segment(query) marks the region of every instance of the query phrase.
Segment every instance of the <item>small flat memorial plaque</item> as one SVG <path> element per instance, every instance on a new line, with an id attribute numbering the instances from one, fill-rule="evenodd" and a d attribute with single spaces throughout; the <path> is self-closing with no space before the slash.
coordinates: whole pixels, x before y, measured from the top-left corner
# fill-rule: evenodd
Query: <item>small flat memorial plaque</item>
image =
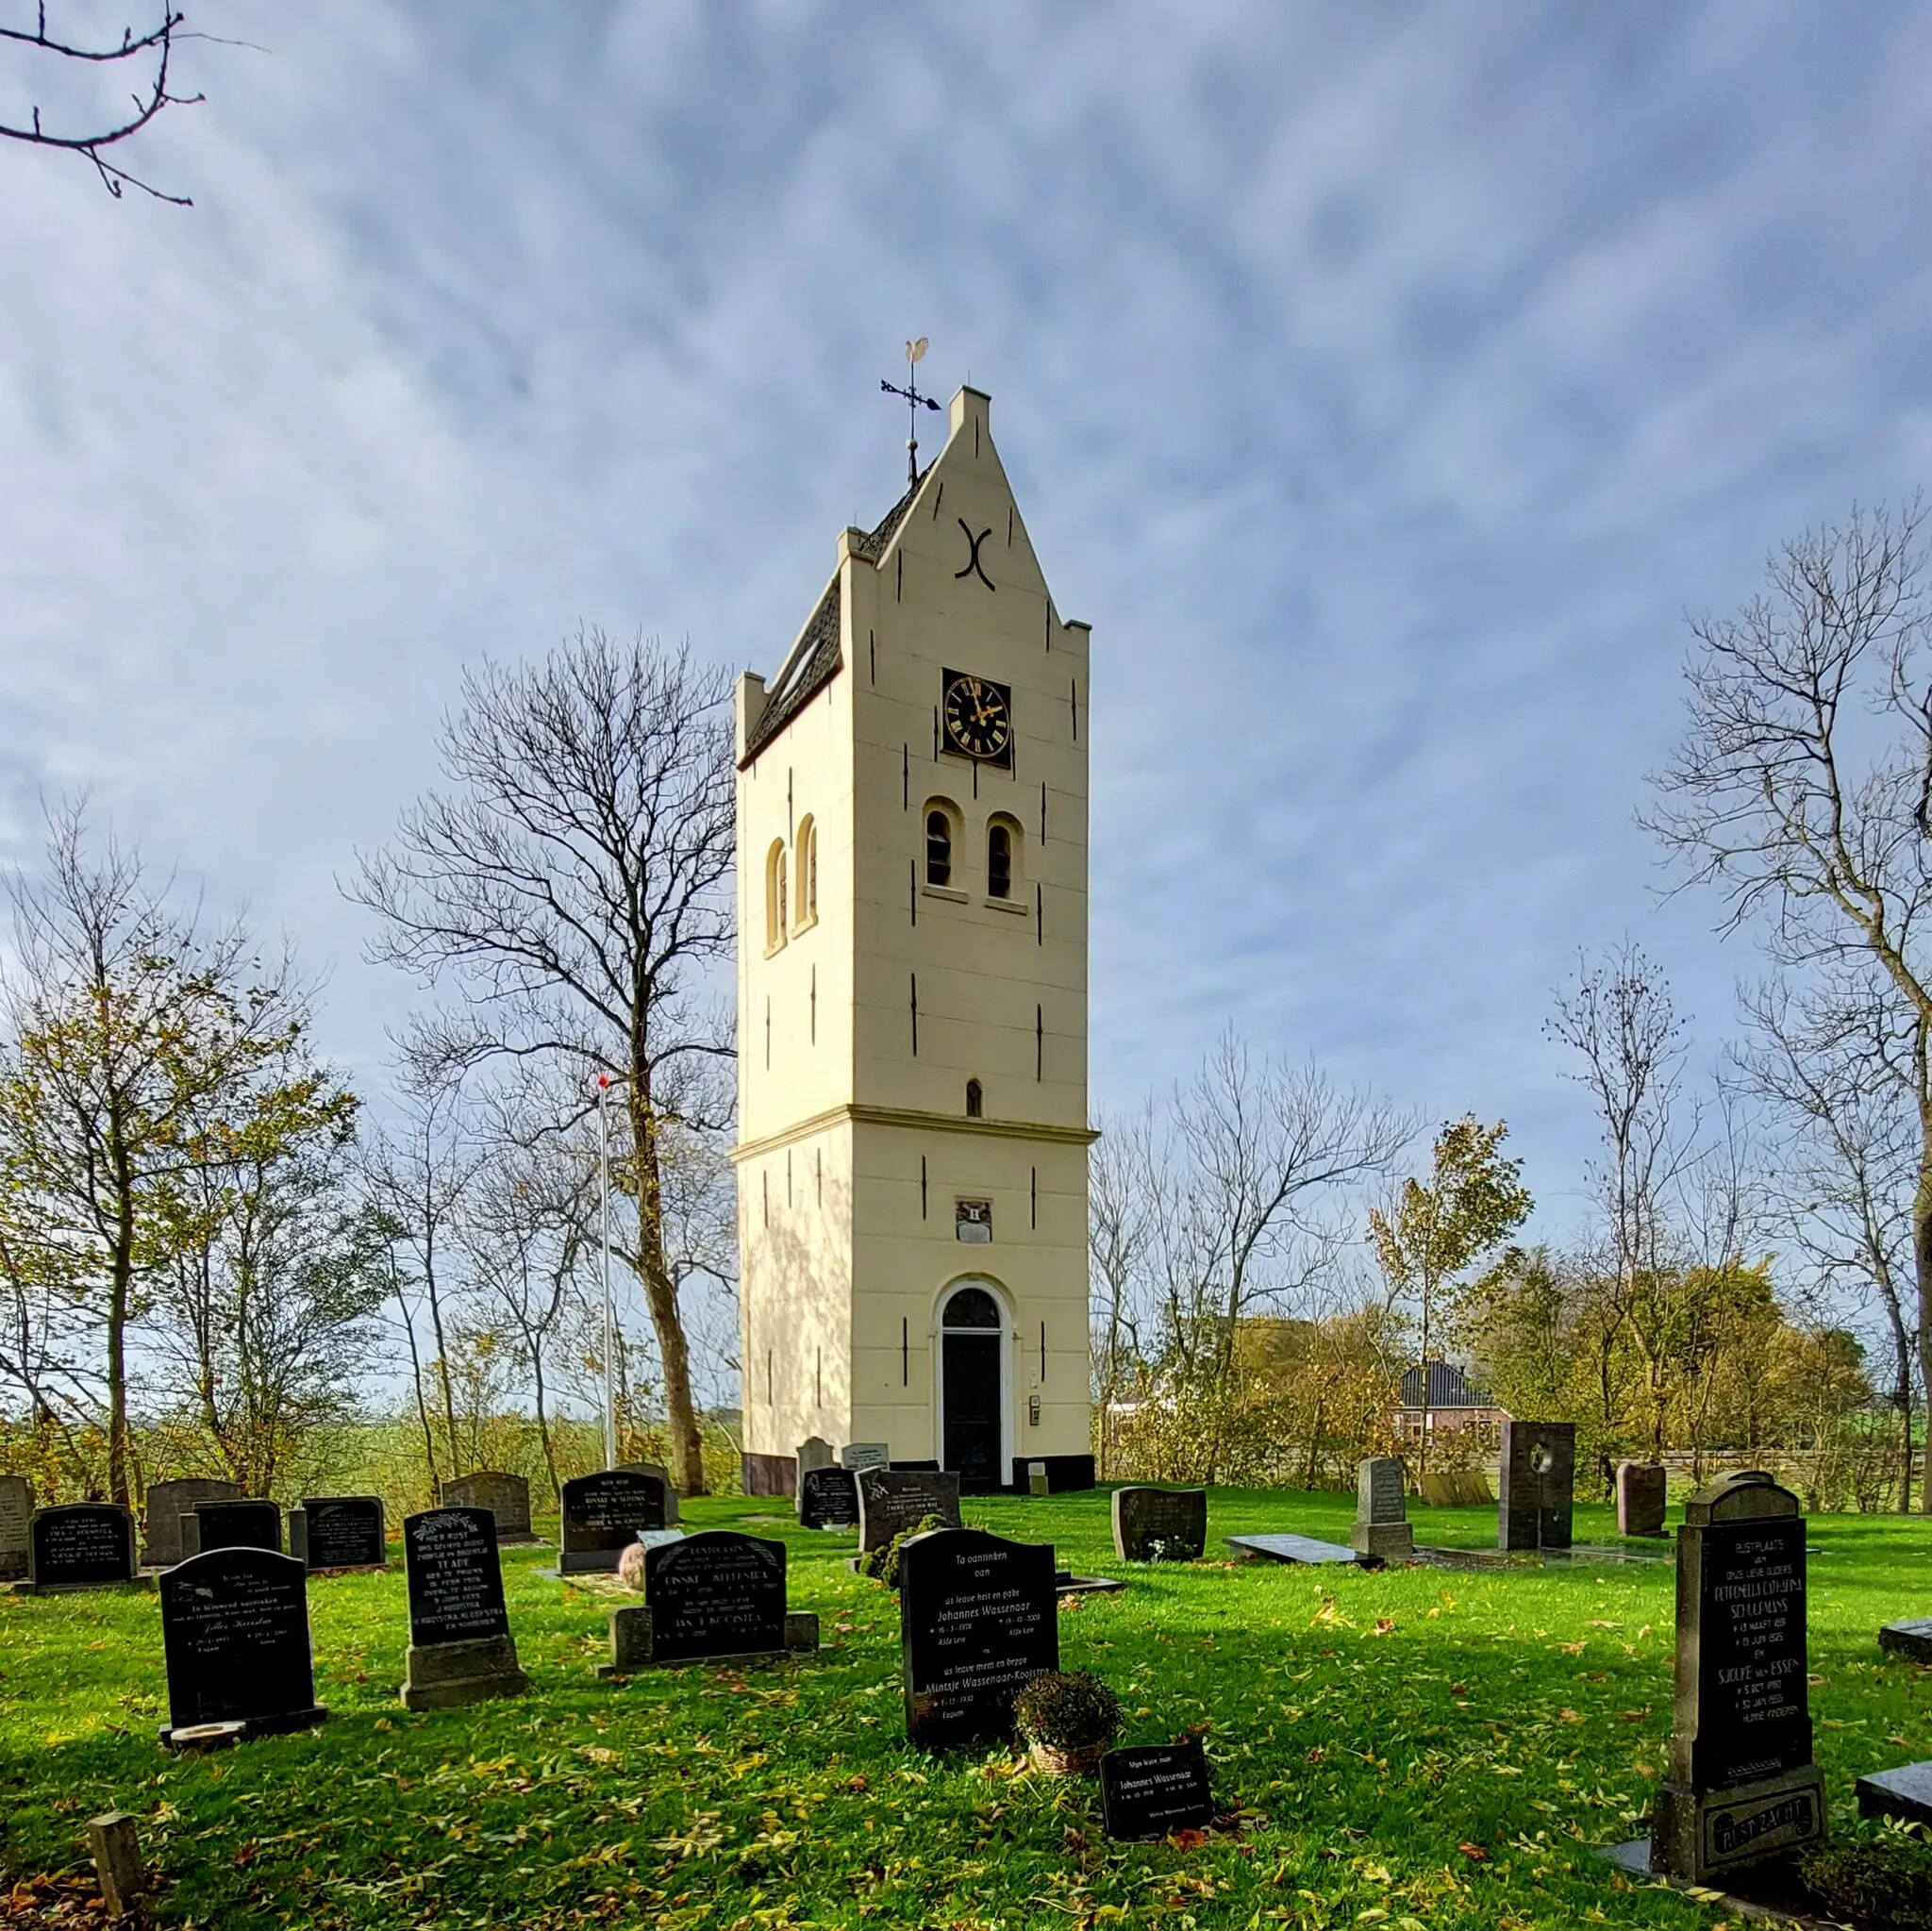
<path id="1" fill-rule="evenodd" d="M 1161 1838 L 1179 1830 L 1206 1828 L 1212 1821 L 1213 1811 L 1208 1767 L 1202 1743 L 1197 1737 L 1175 1744 L 1117 1748 L 1104 1755 L 1100 1767 L 1105 1831 L 1116 1840 L 1141 1841 Z"/>
<path id="2" fill-rule="evenodd" d="M 315 1703 L 305 1570 L 293 1557 L 254 1547 L 229 1546 L 193 1556 L 169 1569 L 158 1583 L 171 1723 L 160 1731 L 163 1743 L 174 1741 L 174 1733 L 213 1724 L 241 1723 L 246 1736 L 311 1727 L 328 1713 Z"/>

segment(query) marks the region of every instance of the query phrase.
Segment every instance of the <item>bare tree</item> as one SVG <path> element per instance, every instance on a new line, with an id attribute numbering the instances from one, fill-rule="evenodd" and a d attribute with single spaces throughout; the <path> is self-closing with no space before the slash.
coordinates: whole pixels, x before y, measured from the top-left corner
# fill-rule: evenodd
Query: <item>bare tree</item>
<path id="1" fill-rule="evenodd" d="M 69 83 L 81 76 L 133 79 L 126 106 L 92 105 L 75 109 L 70 125 L 49 127 L 38 99 L 30 104 L 25 123 L 0 118 L 0 137 L 84 157 L 95 169 L 103 184 L 118 200 L 127 185 L 170 205 L 192 207 L 191 198 L 167 193 L 109 160 L 105 153 L 142 132 L 168 108 L 201 103 L 203 94 L 178 95 L 170 92 L 171 69 L 177 41 L 183 38 L 184 16 L 164 2 L 158 21 L 142 34 L 125 25 L 119 42 L 91 42 L 48 32 L 46 0 L 39 0 L 35 29 L 0 26 L 0 43 L 15 53 L 24 67 L 58 71 Z"/>
<path id="2" fill-rule="evenodd" d="M 1131 1116 L 1108 1122 L 1092 1152 L 1090 1169 L 1090 1250 L 1091 1283 L 1093 1391 L 1101 1423 L 1101 1475 L 1106 1476 L 1112 1440 L 1113 1408 L 1144 1361 L 1142 1306 L 1157 1208 L 1156 1164 L 1153 1154 L 1154 1122 L 1151 1108 L 1144 1107 Z"/>
<path id="3" fill-rule="evenodd" d="M 691 1061 L 729 1055 L 721 1011 L 706 1007 L 710 971 L 731 949 L 734 814 L 731 741 L 724 675 L 640 638 L 626 645 L 591 629 L 533 665 L 486 664 L 465 676 L 460 708 L 444 723 L 440 753 L 452 793 L 432 792 L 405 814 L 391 848 L 364 859 L 349 894 L 379 914 L 387 930 L 372 951 L 432 985 L 447 974 L 464 993 L 464 1009 L 421 1028 L 414 1050 L 455 1070 L 507 1058 L 549 1061 L 576 1078 L 584 1094 L 599 1071 L 623 1081 L 632 1152 L 628 1177 L 637 1213 L 633 1254 L 659 1351 L 674 1481 L 688 1494 L 705 1491 L 701 1444 L 677 1274 L 667 1251 L 662 1140 L 672 1127 L 716 1133 L 725 1123 L 707 1110 L 713 1085 L 684 1076 Z"/>
<path id="4" fill-rule="evenodd" d="M 1894 514 L 1882 509 L 1784 542 L 1768 560 L 1768 588 L 1734 616 L 1694 623 L 1686 737 L 1656 782 L 1660 801 L 1646 820 L 1686 882 L 1716 885 L 1726 907 L 1721 929 L 1756 928 L 1777 963 L 1802 975 L 1866 973 L 1884 1004 L 1914 1136 L 1909 1217 L 1913 1268 L 1913 1336 L 1922 1385 L 1932 1372 L 1932 975 L 1924 957 L 1932 897 L 1932 668 L 1927 661 L 1921 502 Z M 1932 1510 L 1932 1486 L 1921 1474 L 1921 1508 Z"/>

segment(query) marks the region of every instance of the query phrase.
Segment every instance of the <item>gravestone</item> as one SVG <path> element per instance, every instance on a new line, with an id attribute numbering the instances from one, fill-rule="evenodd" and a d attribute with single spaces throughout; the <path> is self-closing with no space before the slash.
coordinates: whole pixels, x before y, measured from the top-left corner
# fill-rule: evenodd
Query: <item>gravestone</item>
<path id="1" fill-rule="evenodd" d="M 616 1571 L 625 1548 L 635 1541 L 641 1531 L 665 1528 L 667 1486 L 657 1474 L 619 1468 L 590 1474 L 563 1483 L 558 1573 Z"/>
<path id="2" fill-rule="evenodd" d="M 1890 1770 L 1868 1773 L 1859 1776 L 1854 1789 L 1859 1815 L 1863 1818 L 1894 1818 L 1924 1826 L 1932 1826 L 1932 1762 L 1919 1761 Z"/>
<path id="3" fill-rule="evenodd" d="M 1449 1478 L 1456 1506 L 1493 1507 L 1497 1501 L 1485 1473 L 1479 1470 L 1470 1469 L 1455 1472 Z"/>
<path id="4" fill-rule="evenodd" d="M 384 1502 L 377 1496 L 350 1497 L 305 1498 L 301 1507 L 289 1512 L 290 1551 L 311 1571 L 388 1566 Z"/>
<path id="5" fill-rule="evenodd" d="M 1117 1748 L 1103 1756 L 1100 1766 L 1104 1827 L 1108 1838 L 1127 1841 L 1152 1840 L 1182 1829 L 1204 1829 L 1212 1822 L 1213 1812 L 1206 1754 L 1199 1737 L 1173 1744 Z"/>
<path id="6" fill-rule="evenodd" d="M 183 1512 L 179 1521 L 183 1558 L 218 1548 L 243 1547 L 282 1551 L 281 1511 L 274 1501 L 256 1497 L 205 1502 Z"/>
<path id="7" fill-rule="evenodd" d="M 1498 1548 L 1509 1551 L 1551 1549 L 1567 1550 L 1571 1547 L 1574 1454 L 1574 1424 L 1563 1423 L 1510 1421 L 1503 1422 L 1498 1499 Z"/>
<path id="8" fill-rule="evenodd" d="M 1878 1643 L 1882 1650 L 1904 1656 L 1918 1663 L 1932 1663 L 1932 1619 L 1913 1619 L 1884 1625 L 1878 1633 Z"/>
<path id="9" fill-rule="evenodd" d="M 1668 1473 L 1662 1464 L 1624 1461 L 1618 1464 L 1615 1478 L 1615 1503 L 1618 1534 L 1627 1537 L 1664 1537 Z"/>
<path id="10" fill-rule="evenodd" d="M 489 1508 L 495 1520 L 497 1544 L 535 1542 L 539 1540 L 532 1531 L 528 1482 L 523 1475 L 503 1472 L 482 1471 L 441 1483 L 439 1498 L 444 1507 Z"/>
<path id="11" fill-rule="evenodd" d="M 858 1523 L 858 1480 L 852 1472 L 830 1464 L 802 1471 L 799 1479 L 796 1507 L 799 1525 L 806 1528 L 851 1528 Z"/>
<path id="12" fill-rule="evenodd" d="M 678 1491 L 671 1480 L 668 1470 L 662 1465 L 645 1462 L 620 1463 L 621 1470 L 651 1475 L 663 1485 L 665 1500 L 665 1525 L 670 1526 L 681 1522 L 680 1499 Z"/>
<path id="13" fill-rule="evenodd" d="M 882 1442 L 855 1442 L 846 1444 L 840 1452 L 839 1459 L 841 1466 L 855 1473 L 874 1469 L 885 1469 L 890 1465 L 891 1457 L 889 1444 Z"/>
<path id="14" fill-rule="evenodd" d="M 229 1545 L 189 1556 L 160 1576 L 159 1590 L 170 1719 L 159 1734 L 163 1745 L 182 1749 L 223 1737 L 242 1738 L 311 1727 L 325 1721 L 328 1712 L 315 1702 L 305 1570 L 293 1557 L 260 1548 Z"/>
<path id="15" fill-rule="evenodd" d="M 411 1627 L 401 1700 L 408 1709 L 445 1708 L 524 1692 L 530 1683 L 521 1669 L 508 1622 L 493 1512 L 484 1507 L 446 1507 L 408 1516 L 402 1525 Z"/>
<path id="16" fill-rule="evenodd" d="M 1414 1553 L 1413 1532 L 1407 1519 L 1406 1467 L 1401 1457 L 1371 1457 L 1359 1462 L 1357 1509 L 1350 1542 L 1357 1557 L 1373 1561 L 1407 1561 Z"/>
<path id="17" fill-rule="evenodd" d="M 1805 1535 L 1797 1497 L 1763 1472 L 1733 1473 L 1690 1496 L 1677 1540 L 1675 1692 L 1669 1776 L 1657 1794 L 1651 1848 L 1652 1871 L 1700 1886 L 1742 1867 L 1786 1855 L 1824 1838 L 1827 1823 L 1821 1771 L 1812 1762 L 1812 1726 L 1808 1711 Z"/>
<path id="18" fill-rule="evenodd" d="M 101 1587 L 132 1581 L 137 1575 L 135 1523 L 132 1509 L 111 1504 L 81 1503 L 38 1508 L 28 1518 L 27 1586 L 38 1592 Z"/>
<path id="19" fill-rule="evenodd" d="M 27 1477 L 17 1474 L 0 1474 L 0 1582 L 22 1579 L 27 1572 L 29 1540 L 28 1523 L 34 1508 L 34 1490 Z"/>
<path id="20" fill-rule="evenodd" d="M 165 1567 L 181 1560 L 187 1553 L 182 1542 L 182 1517 L 185 1511 L 207 1502 L 243 1498 L 243 1490 L 237 1484 L 222 1479 L 191 1477 L 171 1479 L 151 1483 L 145 1492 L 144 1507 L 142 1563 L 151 1567 Z"/>
<path id="21" fill-rule="evenodd" d="M 939 1516 L 951 1526 L 959 1527 L 959 1477 L 958 1473 L 868 1469 L 857 1474 L 860 1554 L 885 1547 L 894 1536 L 916 1525 L 925 1516 Z"/>
<path id="22" fill-rule="evenodd" d="M 1424 1471 L 1418 1478 L 1423 1501 L 1430 1507 L 1449 1507 L 1461 1506 L 1462 1499 L 1454 1477 L 1448 1472 L 1435 1471 Z"/>
<path id="23" fill-rule="evenodd" d="M 1206 1489 L 1174 1490 L 1132 1486 L 1114 1490 L 1111 1507 L 1113 1538 L 1118 1558 L 1124 1562 L 1197 1560 L 1204 1555 L 1207 1538 L 1208 1500 Z"/>
<path id="24" fill-rule="evenodd" d="M 1032 1675 L 1059 1668 L 1053 1545 L 1018 1543 L 977 1529 L 947 1528 L 913 1537 L 903 1547 L 899 1576 L 903 1673 L 908 1740 L 928 1749 L 943 1749 L 1008 1738 L 1012 1733 L 1014 1699 Z"/>
<path id="25" fill-rule="evenodd" d="M 836 1458 L 830 1444 L 822 1438 L 811 1436 L 798 1445 L 795 1454 L 797 1472 L 801 1478 L 810 1471 L 835 1465 Z"/>
<path id="26" fill-rule="evenodd" d="M 608 1676 L 652 1664 L 777 1655 L 788 1649 L 785 1544 L 730 1531 L 706 1531 L 644 1550 L 644 1606 L 618 1608 L 610 1614 L 611 1657 L 599 1673 Z"/>
<path id="27" fill-rule="evenodd" d="M 1288 1563 L 1311 1565 L 1357 1564 L 1358 1558 L 1353 1548 L 1293 1533 L 1275 1533 L 1224 1537 L 1223 1540 L 1243 1559 L 1257 1557 Z"/>
<path id="28" fill-rule="evenodd" d="M 894 1458 L 886 1465 L 893 1472 L 923 1473 L 940 1473 L 942 1465 L 936 1459 L 916 1459 L 903 1460 Z"/>

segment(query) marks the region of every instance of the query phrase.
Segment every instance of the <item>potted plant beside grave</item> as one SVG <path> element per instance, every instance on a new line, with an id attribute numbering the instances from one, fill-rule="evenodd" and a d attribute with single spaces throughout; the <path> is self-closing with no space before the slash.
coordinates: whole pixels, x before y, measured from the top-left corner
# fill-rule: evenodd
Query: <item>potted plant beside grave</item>
<path id="1" fill-rule="evenodd" d="M 1031 1678 L 1015 1701 L 1016 1730 L 1027 1742 L 1034 1766 L 1048 1774 L 1066 1776 L 1091 1773 L 1122 1727 L 1123 1714 L 1118 1697 L 1108 1686 L 1088 1671 L 1042 1673 Z"/>

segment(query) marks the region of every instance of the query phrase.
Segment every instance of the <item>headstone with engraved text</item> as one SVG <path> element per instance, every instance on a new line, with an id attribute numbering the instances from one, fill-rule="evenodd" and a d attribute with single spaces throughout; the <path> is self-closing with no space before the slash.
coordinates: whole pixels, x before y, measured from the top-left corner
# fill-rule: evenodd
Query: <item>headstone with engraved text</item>
<path id="1" fill-rule="evenodd" d="M 236 1483 L 219 1478 L 181 1477 L 151 1482 L 144 1495 L 142 1563 L 151 1567 L 165 1567 L 181 1560 L 188 1552 L 182 1541 L 182 1523 L 185 1512 L 207 1502 L 243 1498 L 244 1490 Z"/>
<path id="2" fill-rule="evenodd" d="M 890 1444 L 882 1442 L 852 1442 L 840 1449 L 839 1459 L 840 1465 L 856 1473 L 871 1469 L 884 1469 L 890 1465 L 891 1459 Z"/>
<path id="3" fill-rule="evenodd" d="M 538 1540 L 532 1529 L 528 1481 L 518 1473 L 496 1471 L 480 1471 L 441 1483 L 439 1498 L 444 1507 L 484 1507 L 494 1516 L 497 1544 L 528 1543 Z"/>
<path id="4" fill-rule="evenodd" d="M 170 1717 L 159 1737 L 170 1747 L 189 1747 L 211 1725 L 243 1738 L 310 1727 L 325 1721 L 328 1712 L 315 1702 L 305 1570 L 300 1562 L 275 1550 L 227 1545 L 189 1556 L 160 1576 L 159 1592 Z"/>
<path id="5" fill-rule="evenodd" d="M 1115 1840 L 1142 1841 L 1161 1838 L 1178 1830 L 1206 1828 L 1214 1816 L 1204 1746 L 1197 1737 L 1174 1744 L 1117 1748 L 1105 1754 L 1100 1764 L 1104 1825 L 1107 1835 Z"/>
<path id="6" fill-rule="evenodd" d="M 1208 1527 L 1208 1498 L 1206 1489 L 1172 1490 L 1131 1485 L 1113 1491 L 1111 1512 L 1114 1545 L 1120 1561 L 1130 1562 L 1197 1560 L 1205 1554 Z"/>
<path id="7" fill-rule="evenodd" d="M 1352 1528 L 1351 1544 L 1357 1556 L 1368 1561 L 1407 1561 L 1414 1553 L 1413 1531 L 1407 1519 L 1407 1476 L 1405 1464 L 1399 1456 L 1365 1458 L 1358 1465 L 1357 1514 Z"/>
<path id="8" fill-rule="evenodd" d="M 1566 1551 L 1572 1546 L 1575 1425 L 1566 1423 L 1519 1421 L 1512 1418 L 1502 1423 L 1498 1499 L 1498 1547 L 1507 1551 L 1555 1549 Z"/>
<path id="9" fill-rule="evenodd" d="M 411 1626 L 401 1701 L 410 1709 L 453 1707 L 496 1697 L 521 1694 L 529 1688 L 509 1632 L 492 1510 L 446 1507 L 408 1516 L 402 1524 Z"/>
<path id="10" fill-rule="evenodd" d="M 852 1528 L 858 1523 L 858 1479 L 851 1471 L 829 1465 L 801 1471 L 796 1504 L 799 1525 L 806 1528 Z"/>
<path id="11" fill-rule="evenodd" d="M 667 1485 L 656 1475 L 634 1470 L 616 1469 L 592 1473 L 563 1483 L 558 1573 L 616 1572 L 625 1548 L 635 1542 L 640 1531 L 664 1528 L 667 1522 Z"/>
<path id="12" fill-rule="evenodd" d="M 273 1500 L 261 1498 L 238 1498 L 203 1502 L 181 1515 L 181 1541 L 184 1558 L 217 1548 L 242 1547 L 282 1551 L 281 1509 Z"/>
<path id="13" fill-rule="evenodd" d="M 28 1523 L 34 1509 L 34 1491 L 30 1480 L 22 1474 L 0 1474 L 0 1580 L 17 1580 L 26 1575 L 29 1546 Z"/>
<path id="14" fill-rule="evenodd" d="M 1615 1478 L 1615 1502 L 1618 1535 L 1628 1537 L 1662 1537 L 1665 1533 L 1667 1473 L 1663 1464 L 1624 1461 L 1618 1464 Z"/>
<path id="15" fill-rule="evenodd" d="M 950 1526 L 959 1526 L 959 1477 L 958 1473 L 891 1470 L 863 1470 L 858 1476 L 859 1547 L 862 1555 L 886 1546 L 896 1535 L 914 1527 L 927 1516 L 939 1516 Z"/>
<path id="16" fill-rule="evenodd" d="M 386 1566 L 388 1561 L 384 1504 L 378 1496 L 305 1498 L 301 1507 L 289 1512 L 290 1551 L 311 1571 Z"/>
<path id="17" fill-rule="evenodd" d="M 134 1516 L 130 1509 L 112 1504 L 81 1503 L 41 1507 L 29 1516 L 27 1578 L 30 1590 L 46 1592 L 102 1587 L 132 1581 L 137 1575 Z"/>

